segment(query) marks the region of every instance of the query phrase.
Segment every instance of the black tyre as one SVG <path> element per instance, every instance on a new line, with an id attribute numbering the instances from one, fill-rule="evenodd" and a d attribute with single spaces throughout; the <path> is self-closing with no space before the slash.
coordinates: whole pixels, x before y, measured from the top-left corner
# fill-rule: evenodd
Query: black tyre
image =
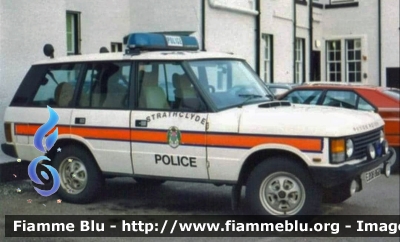
<path id="1" fill-rule="evenodd" d="M 321 201 L 321 195 L 320 188 L 310 178 L 308 170 L 295 161 L 285 157 L 270 157 L 255 167 L 250 176 L 247 182 L 246 189 L 246 199 L 249 207 L 255 215 L 272 215 L 278 218 L 288 218 L 299 215 L 318 215 L 320 211 Z"/>
<path id="2" fill-rule="evenodd" d="M 400 169 L 400 148 L 398 147 L 396 148 L 394 148 L 396 155 L 396 159 L 392 166 L 391 165 L 392 173 L 399 173 Z"/>
<path id="3" fill-rule="evenodd" d="M 138 183 L 142 185 L 154 186 L 158 186 L 161 185 L 166 182 L 165 180 L 161 180 L 148 178 L 134 178 L 134 180 Z"/>
<path id="4" fill-rule="evenodd" d="M 104 179 L 92 155 L 82 148 L 73 145 L 69 146 L 63 147 L 61 153 L 57 152 L 53 160 L 53 165 L 59 173 L 61 184 L 57 194 L 65 201 L 75 203 L 88 203 L 94 200 L 104 183 Z"/>
<path id="5" fill-rule="evenodd" d="M 323 189 L 323 194 L 322 199 L 323 203 L 333 203 L 335 204 L 344 202 L 346 200 L 351 197 L 350 189 L 351 183 L 351 181 L 349 181 L 337 186 L 331 188 Z"/>

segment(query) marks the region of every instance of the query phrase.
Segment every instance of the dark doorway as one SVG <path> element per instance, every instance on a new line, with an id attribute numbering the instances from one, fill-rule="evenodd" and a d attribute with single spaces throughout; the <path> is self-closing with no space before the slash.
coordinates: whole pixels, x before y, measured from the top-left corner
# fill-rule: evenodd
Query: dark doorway
<path id="1" fill-rule="evenodd" d="M 386 68 L 386 81 L 387 87 L 389 87 L 400 88 L 400 67 L 393 67 L 391 68 Z"/>
<path id="2" fill-rule="evenodd" d="M 309 81 L 321 81 L 321 56 L 320 51 L 312 51 L 312 66 L 310 67 L 311 69 L 311 80 Z"/>

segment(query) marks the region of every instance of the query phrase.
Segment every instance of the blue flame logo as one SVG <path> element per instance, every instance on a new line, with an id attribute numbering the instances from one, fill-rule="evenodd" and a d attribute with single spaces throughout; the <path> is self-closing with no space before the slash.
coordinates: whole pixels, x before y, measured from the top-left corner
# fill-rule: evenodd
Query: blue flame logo
<path id="1" fill-rule="evenodd" d="M 60 184 L 60 180 L 59 175 L 56 169 L 49 165 L 43 165 L 39 163 L 43 160 L 51 161 L 48 157 L 44 156 L 39 156 L 33 160 L 28 167 L 28 174 L 36 191 L 43 196 L 49 196 L 55 193 L 59 188 Z M 55 127 L 59 119 L 58 115 L 51 107 L 47 106 L 50 116 L 48 121 L 40 127 L 39 127 L 34 136 L 34 146 L 40 151 L 44 153 L 48 152 L 52 148 L 56 141 L 58 137 L 58 128 L 55 129 L 55 131 L 47 136 L 45 142 L 45 148 L 43 145 L 43 139 L 45 139 L 45 135 Z"/>

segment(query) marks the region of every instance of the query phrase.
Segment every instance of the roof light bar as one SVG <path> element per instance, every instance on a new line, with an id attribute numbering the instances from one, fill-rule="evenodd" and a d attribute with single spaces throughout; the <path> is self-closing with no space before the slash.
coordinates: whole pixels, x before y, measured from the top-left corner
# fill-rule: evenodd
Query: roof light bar
<path id="1" fill-rule="evenodd" d="M 185 36 L 171 35 L 156 33 L 135 33 L 127 36 L 124 40 L 127 46 L 128 51 L 132 53 L 136 50 L 199 50 L 199 46 L 196 38 L 192 36 Z"/>

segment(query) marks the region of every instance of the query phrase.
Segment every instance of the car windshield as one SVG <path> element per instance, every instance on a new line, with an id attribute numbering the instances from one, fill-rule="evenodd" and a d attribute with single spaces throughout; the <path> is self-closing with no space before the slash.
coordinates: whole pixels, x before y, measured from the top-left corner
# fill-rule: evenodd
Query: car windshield
<path id="1" fill-rule="evenodd" d="M 271 95 L 258 77 L 254 72 L 244 61 L 238 60 L 202 60 L 198 61 L 188 61 L 190 67 L 196 76 L 198 82 L 203 90 L 210 98 L 219 110 L 259 102 L 263 102 L 272 100 Z"/>
<path id="2" fill-rule="evenodd" d="M 382 92 L 389 96 L 398 100 L 400 100 L 400 90 L 392 89 L 390 90 L 385 90 Z"/>

